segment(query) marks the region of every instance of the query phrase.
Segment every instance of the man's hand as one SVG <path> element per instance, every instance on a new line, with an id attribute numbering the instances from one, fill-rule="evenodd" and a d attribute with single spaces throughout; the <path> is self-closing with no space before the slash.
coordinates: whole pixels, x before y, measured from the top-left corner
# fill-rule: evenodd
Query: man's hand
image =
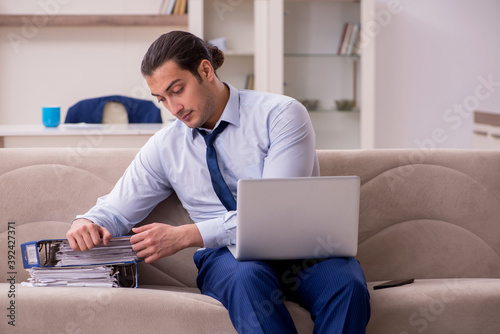
<path id="1" fill-rule="evenodd" d="M 195 224 L 190 224 L 179 226 L 174 226 L 158 223 L 154 223 L 131 229 L 135 234 L 130 239 L 133 246 L 133 250 L 137 252 L 138 257 L 144 259 L 147 264 L 166 256 L 172 255 L 183 249 L 190 247 L 203 247 L 203 240 L 199 231 Z"/>
<path id="2" fill-rule="evenodd" d="M 112 237 L 109 231 L 105 228 L 96 224 L 91 221 L 87 219 L 76 219 L 72 224 L 66 235 L 69 242 L 71 248 L 76 251 L 84 251 L 92 248 L 97 245 L 101 244 L 101 238 L 104 245 L 107 246 L 109 241 Z"/>

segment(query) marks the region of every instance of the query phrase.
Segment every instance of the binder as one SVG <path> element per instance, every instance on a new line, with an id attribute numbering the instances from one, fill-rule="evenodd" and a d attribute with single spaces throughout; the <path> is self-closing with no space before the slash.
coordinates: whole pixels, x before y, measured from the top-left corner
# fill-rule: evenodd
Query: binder
<path id="1" fill-rule="evenodd" d="M 28 269 L 33 267 L 48 266 L 83 265 L 108 264 L 113 263 L 133 262 L 139 260 L 130 243 L 129 242 L 130 236 L 112 237 L 107 247 L 101 244 L 92 249 L 84 252 L 77 252 L 71 250 L 67 239 L 49 239 L 32 241 L 21 244 L 21 250 L 24 268 Z M 65 257 L 62 260 L 59 256 Z"/>
<path id="2" fill-rule="evenodd" d="M 137 262 L 121 263 L 82 266 L 69 266 L 49 267 L 45 266 L 33 267 L 28 270 L 30 274 L 29 282 L 24 282 L 21 284 L 35 287 L 56 286 L 70 287 L 71 286 L 86 287 L 90 286 L 95 287 L 109 287 L 138 288 L 138 277 Z"/>
<path id="3" fill-rule="evenodd" d="M 99 245 L 92 249 L 84 252 L 75 252 L 70 249 L 68 239 L 49 239 L 32 241 L 21 244 L 21 251 L 24 268 L 28 270 L 31 276 L 29 285 L 36 286 L 52 285 L 57 286 L 107 286 L 133 288 L 138 288 L 138 276 L 137 263 L 139 259 L 132 249 L 131 245 L 127 245 L 130 236 L 112 238 L 108 246 Z"/>

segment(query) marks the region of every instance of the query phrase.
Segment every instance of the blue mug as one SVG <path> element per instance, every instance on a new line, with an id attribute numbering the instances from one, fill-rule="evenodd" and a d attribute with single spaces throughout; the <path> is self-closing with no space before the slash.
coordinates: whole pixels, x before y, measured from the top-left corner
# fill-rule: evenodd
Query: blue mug
<path id="1" fill-rule="evenodd" d="M 45 106 L 43 107 L 42 108 L 42 121 L 44 126 L 49 127 L 57 127 L 60 123 L 60 107 L 58 106 Z"/>

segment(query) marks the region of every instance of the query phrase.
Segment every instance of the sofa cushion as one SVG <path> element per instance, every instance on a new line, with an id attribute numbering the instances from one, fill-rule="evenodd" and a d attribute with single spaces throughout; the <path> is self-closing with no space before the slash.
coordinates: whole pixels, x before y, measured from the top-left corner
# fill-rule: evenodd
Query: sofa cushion
<path id="1" fill-rule="evenodd" d="M 227 311 L 221 303 L 211 297 L 200 294 L 196 288 L 172 288 L 153 286 L 138 289 L 53 287 L 37 288 L 27 287 L 16 285 L 16 328 L 9 326 L 5 320 L 0 322 L 0 333 L 26 333 L 33 332 L 34 324 L 44 324 L 38 327 L 40 333 L 190 333 L 236 333 L 231 323 Z M 312 333 L 313 323 L 308 312 L 294 303 L 286 302 L 293 319 L 298 326 L 299 333 Z M 7 283 L 0 283 L 0 295 L 6 296 L 9 287 Z M 252 327 L 252 316 L 246 319 L 248 326 Z M 267 312 L 264 305 L 263 312 Z"/>
<path id="2" fill-rule="evenodd" d="M 150 264 L 143 262 L 138 263 L 139 281 L 139 286 L 150 285 L 162 285 L 176 287 L 187 287 L 196 288 L 196 279 L 198 271 L 193 260 L 193 255 L 197 248 L 188 248 L 168 257 L 162 258 Z"/>
<path id="3" fill-rule="evenodd" d="M 374 334 L 382 334 L 393 333 L 398 334 L 421 333 L 468 333 L 497 334 L 500 327 L 500 318 L 497 313 L 500 308 L 500 279 L 420 279 L 411 284 L 393 288 L 375 290 L 371 287 L 381 282 L 372 282 L 368 284 L 371 297 L 372 314 L 367 329 L 367 333 Z"/>

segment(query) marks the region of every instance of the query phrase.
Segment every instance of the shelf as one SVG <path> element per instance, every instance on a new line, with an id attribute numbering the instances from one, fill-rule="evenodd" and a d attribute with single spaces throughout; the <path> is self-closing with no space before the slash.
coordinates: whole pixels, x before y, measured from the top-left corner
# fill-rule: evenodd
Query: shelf
<path id="1" fill-rule="evenodd" d="M 328 114 L 333 113 L 343 113 L 341 114 L 348 113 L 360 113 L 360 109 L 358 108 L 354 108 L 351 110 L 347 110 L 329 109 L 324 109 L 306 110 L 310 113 L 317 113 L 319 114 L 324 113 Z"/>
<path id="2" fill-rule="evenodd" d="M 0 15 L 0 26 L 22 26 L 33 23 L 40 27 L 46 26 L 53 27 L 82 26 L 188 26 L 188 15 Z"/>
<path id="3" fill-rule="evenodd" d="M 285 1 L 292 2 L 351 2 L 358 3 L 361 1 L 359 0 L 287 0 Z"/>
<path id="4" fill-rule="evenodd" d="M 483 124 L 500 127 L 500 113 L 489 112 L 479 111 L 474 111 L 474 123 L 477 124 Z"/>
<path id="5" fill-rule="evenodd" d="M 138 123 L 116 124 L 107 124 L 69 123 L 61 124 L 57 127 L 44 127 L 42 124 L 0 125 L 0 136 L 19 137 L 33 136 L 37 137 L 42 136 L 69 136 L 92 135 L 92 134 L 101 135 L 117 136 L 126 135 L 152 135 L 164 127 L 164 124 L 158 123 Z"/>
<path id="6" fill-rule="evenodd" d="M 342 58 L 358 58 L 361 56 L 357 55 L 347 55 L 333 54 L 313 53 L 285 53 L 285 57 L 323 57 Z"/>
<path id="7" fill-rule="evenodd" d="M 245 57 L 250 56 L 254 56 L 254 53 L 250 51 L 246 51 L 228 50 L 223 51 L 223 52 L 225 56 L 240 56 Z"/>

